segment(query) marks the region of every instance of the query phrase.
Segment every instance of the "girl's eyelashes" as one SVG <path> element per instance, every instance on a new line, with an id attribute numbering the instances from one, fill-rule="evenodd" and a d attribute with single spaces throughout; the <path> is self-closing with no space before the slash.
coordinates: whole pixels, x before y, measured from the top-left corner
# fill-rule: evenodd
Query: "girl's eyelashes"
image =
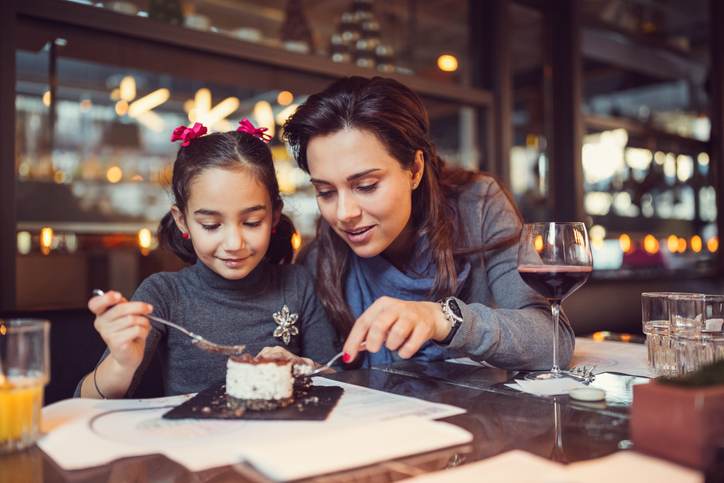
<path id="1" fill-rule="evenodd" d="M 221 225 L 220 223 L 208 224 L 200 223 L 202 228 L 207 231 L 213 231 L 218 229 Z M 261 226 L 263 220 L 257 221 L 247 221 L 243 223 L 245 227 L 255 228 Z"/>

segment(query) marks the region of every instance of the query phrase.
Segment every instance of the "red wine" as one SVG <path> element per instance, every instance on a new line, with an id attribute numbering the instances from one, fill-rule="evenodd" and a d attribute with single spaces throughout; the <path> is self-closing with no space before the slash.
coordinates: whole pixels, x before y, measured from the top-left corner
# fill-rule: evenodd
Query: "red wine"
<path id="1" fill-rule="evenodd" d="M 593 269 L 589 266 L 561 265 L 519 265 L 518 270 L 523 280 L 531 287 L 546 298 L 550 300 L 562 300 L 577 289 L 586 282 Z"/>

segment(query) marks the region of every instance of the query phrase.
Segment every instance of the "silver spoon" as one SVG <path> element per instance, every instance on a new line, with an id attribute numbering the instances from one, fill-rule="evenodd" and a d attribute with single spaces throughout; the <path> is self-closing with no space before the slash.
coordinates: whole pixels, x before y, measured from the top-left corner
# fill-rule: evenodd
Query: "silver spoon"
<path id="1" fill-rule="evenodd" d="M 168 326 L 177 329 L 191 338 L 193 343 L 199 348 L 206 351 L 218 353 L 231 356 L 240 355 L 244 352 L 246 345 L 242 344 L 236 345 L 224 345 L 211 342 L 199 335 L 192 332 L 181 326 L 167 320 L 148 314 L 143 316 L 157 322 Z M 94 289 L 92 293 L 97 296 L 102 296 L 106 293 L 99 289 Z"/>

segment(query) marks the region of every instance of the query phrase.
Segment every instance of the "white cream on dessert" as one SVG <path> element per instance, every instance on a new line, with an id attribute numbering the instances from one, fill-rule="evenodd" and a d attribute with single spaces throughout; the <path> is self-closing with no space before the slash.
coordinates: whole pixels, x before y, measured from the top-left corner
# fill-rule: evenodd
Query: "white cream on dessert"
<path id="1" fill-rule="evenodd" d="M 294 380 L 291 361 L 265 360 L 258 360 L 247 358 L 229 358 L 227 363 L 226 384 L 226 393 L 230 396 L 242 400 L 252 400 L 256 401 L 263 400 L 271 401 L 287 399 L 293 397 L 293 390 Z"/>

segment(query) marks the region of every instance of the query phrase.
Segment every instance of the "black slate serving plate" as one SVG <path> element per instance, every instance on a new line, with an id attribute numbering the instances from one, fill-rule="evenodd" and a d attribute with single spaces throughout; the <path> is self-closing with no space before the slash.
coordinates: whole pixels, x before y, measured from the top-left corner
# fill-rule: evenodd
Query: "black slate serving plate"
<path id="1" fill-rule="evenodd" d="M 253 420 L 325 420 L 335 406 L 342 395 L 343 389 L 337 386 L 313 386 L 295 395 L 295 401 L 290 405 L 283 408 L 259 411 L 234 409 L 228 405 L 224 382 L 217 382 L 187 401 L 165 413 L 162 418 L 171 419 L 230 419 Z"/>

